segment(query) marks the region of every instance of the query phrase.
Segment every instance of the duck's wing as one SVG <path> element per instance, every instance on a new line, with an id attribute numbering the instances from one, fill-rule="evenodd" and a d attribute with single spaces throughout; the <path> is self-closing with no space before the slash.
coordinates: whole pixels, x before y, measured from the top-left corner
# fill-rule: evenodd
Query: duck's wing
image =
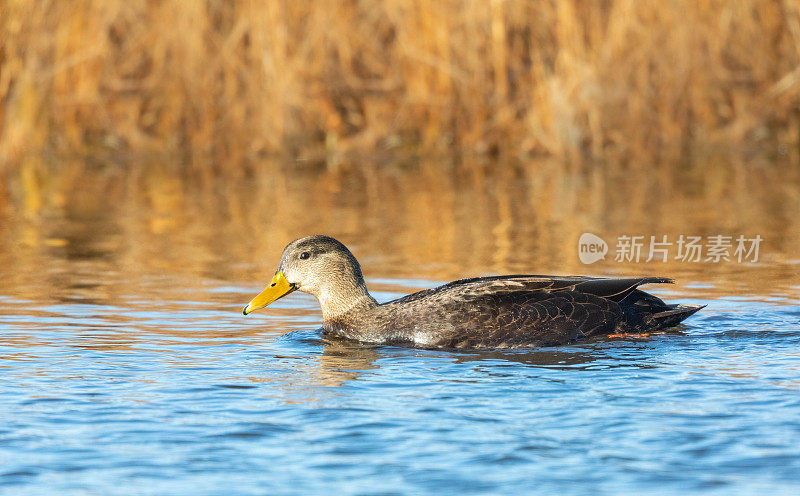
<path id="1" fill-rule="evenodd" d="M 570 290 L 545 291 L 539 290 L 496 291 L 491 292 L 469 290 L 436 292 L 417 299 L 388 303 L 386 307 L 394 307 L 392 329 L 404 329 L 403 338 L 423 346 L 453 348 L 507 348 L 556 345 L 569 343 L 588 337 L 613 333 L 625 316 L 618 303 L 589 293 Z"/>
<path id="2" fill-rule="evenodd" d="M 396 327 L 400 328 L 413 321 L 416 339 L 436 341 L 434 346 L 461 348 L 520 347 L 565 344 L 589 337 L 609 334 L 621 329 L 640 331 L 649 325 L 654 314 L 675 308 L 655 297 L 636 289 L 640 285 L 648 283 L 667 283 L 673 281 L 660 277 L 649 277 L 620 279 L 576 277 L 528 276 L 503 276 L 460 280 L 437 288 L 419 292 L 391 302 L 390 306 L 398 305 Z"/>
<path id="3" fill-rule="evenodd" d="M 417 292 L 395 300 L 391 303 L 400 303 L 411 302 L 423 299 L 468 296 L 492 295 L 519 292 L 526 292 L 535 291 L 547 293 L 571 291 L 593 295 L 616 302 L 620 302 L 633 292 L 641 285 L 652 283 L 673 283 L 671 279 L 663 277 L 615 278 L 601 278 L 581 276 L 514 275 L 473 278 L 457 280 L 439 287 Z"/>

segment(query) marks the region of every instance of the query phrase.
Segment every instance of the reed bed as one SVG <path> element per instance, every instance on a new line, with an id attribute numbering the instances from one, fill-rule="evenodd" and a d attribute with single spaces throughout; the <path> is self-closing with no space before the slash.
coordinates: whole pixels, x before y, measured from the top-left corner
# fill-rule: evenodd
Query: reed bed
<path id="1" fill-rule="evenodd" d="M 58 1 L 0 0 L 0 167 L 17 168 L 29 154 L 174 153 L 187 158 L 176 165 L 226 173 L 255 157 L 277 154 L 300 158 L 325 158 L 330 165 L 350 155 L 473 153 L 517 157 L 550 156 L 566 162 L 620 160 L 639 168 L 686 159 L 699 148 L 713 146 L 768 153 L 793 153 L 800 136 L 800 2 L 793 0 L 724 1 L 720 0 L 576 0 L 558 1 L 438 0 L 206 1 L 92 0 Z"/>

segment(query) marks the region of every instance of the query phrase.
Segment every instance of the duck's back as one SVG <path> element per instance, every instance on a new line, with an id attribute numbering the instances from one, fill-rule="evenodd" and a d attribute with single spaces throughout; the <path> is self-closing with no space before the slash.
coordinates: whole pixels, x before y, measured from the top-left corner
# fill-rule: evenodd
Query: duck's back
<path id="1" fill-rule="evenodd" d="M 621 331 L 636 332 L 671 327 L 698 310 L 700 306 L 668 305 L 658 298 L 636 289 L 640 285 L 648 283 L 670 283 L 670 278 L 652 277 L 622 279 L 525 275 L 515 275 L 458 280 L 440 287 L 418 292 L 384 304 L 357 324 L 363 334 L 359 339 L 377 342 L 394 342 L 426 347 L 471 348 L 506 348 L 557 345 Z"/>

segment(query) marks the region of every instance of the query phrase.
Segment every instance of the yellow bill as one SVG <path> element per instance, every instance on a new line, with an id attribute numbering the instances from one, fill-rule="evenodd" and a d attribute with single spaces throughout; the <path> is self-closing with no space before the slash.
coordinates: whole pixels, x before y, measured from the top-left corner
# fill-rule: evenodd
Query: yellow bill
<path id="1" fill-rule="evenodd" d="M 265 307 L 284 296 L 294 291 L 297 288 L 286 280 L 281 269 L 274 276 L 270 284 L 263 291 L 250 301 L 248 305 L 243 309 L 243 314 L 246 315 L 254 311 Z"/>

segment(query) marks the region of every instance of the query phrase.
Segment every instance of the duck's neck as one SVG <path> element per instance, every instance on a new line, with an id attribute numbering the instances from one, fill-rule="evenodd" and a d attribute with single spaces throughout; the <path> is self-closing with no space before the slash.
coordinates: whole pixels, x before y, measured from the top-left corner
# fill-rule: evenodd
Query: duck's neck
<path id="1" fill-rule="evenodd" d="M 378 306 L 377 302 L 369 293 L 365 284 L 362 282 L 346 288 L 325 288 L 316 295 L 321 307 L 323 316 L 323 322 L 328 322 L 345 319 L 348 314 L 356 314 L 370 310 Z"/>

